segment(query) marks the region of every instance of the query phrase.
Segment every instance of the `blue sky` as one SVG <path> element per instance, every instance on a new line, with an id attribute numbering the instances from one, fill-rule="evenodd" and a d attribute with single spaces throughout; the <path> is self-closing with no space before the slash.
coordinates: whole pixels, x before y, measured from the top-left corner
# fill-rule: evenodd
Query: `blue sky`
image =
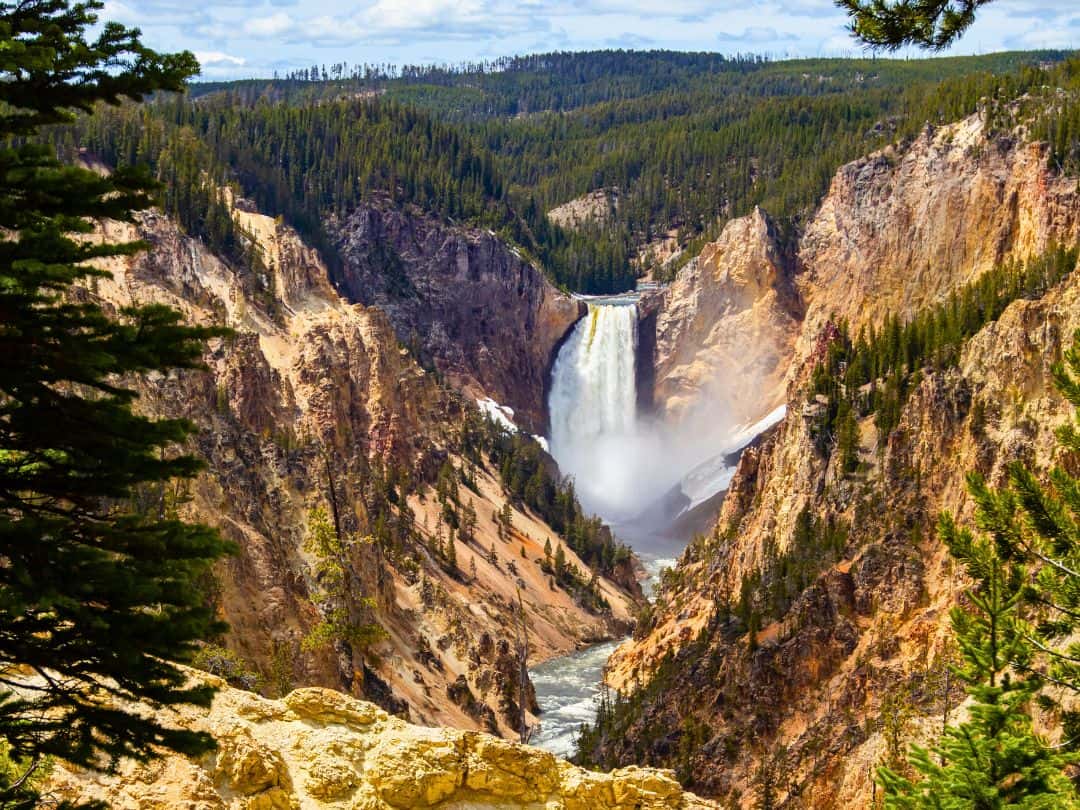
<path id="1" fill-rule="evenodd" d="M 215 0 L 107 0 L 103 18 L 141 27 L 147 44 L 160 50 L 190 49 L 200 57 L 206 79 L 263 76 L 317 63 L 445 63 L 533 52 L 617 47 L 766 53 L 775 57 L 855 55 L 860 50 L 844 30 L 845 16 L 828 0 Z M 1047 47 L 1080 47 L 1080 4 L 1074 0 L 996 0 L 982 9 L 978 20 L 952 53 L 971 53 Z"/>

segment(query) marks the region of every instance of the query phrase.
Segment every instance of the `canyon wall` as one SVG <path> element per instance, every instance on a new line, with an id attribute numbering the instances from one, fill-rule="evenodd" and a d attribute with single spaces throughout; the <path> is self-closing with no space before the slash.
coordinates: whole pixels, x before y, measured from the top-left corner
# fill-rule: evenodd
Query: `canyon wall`
<path id="1" fill-rule="evenodd" d="M 607 677 L 620 690 L 643 690 L 639 707 L 625 713 L 623 726 L 600 742 L 593 755 L 607 764 L 633 761 L 676 766 L 685 785 L 740 807 L 756 806 L 766 790 L 778 807 L 869 806 L 874 793 L 873 772 L 887 751 L 886 730 L 900 724 L 904 744 L 929 737 L 964 695 L 945 675 L 951 655 L 948 613 L 966 582 L 935 535 L 936 515 L 947 509 L 968 520 L 973 511 L 964 476 L 975 469 L 997 485 L 1016 459 L 1043 471 L 1056 458 L 1053 432 L 1071 410 L 1053 388 L 1050 369 L 1080 326 L 1080 279 L 1075 272 L 1036 300 L 1017 300 L 966 344 L 956 367 L 926 371 L 904 403 L 897 428 L 880 436 L 872 415 L 857 422 L 858 471 L 844 473 L 835 453 L 823 452 L 813 430 L 822 404 L 805 393 L 809 373 L 838 334 L 835 324 L 842 318 L 854 329 L 879 324 L 887 312 L 906 318 L 1005 260 L 1035 255 L 1054 243 L 1074 244 L 1080 231 L 1078 181 L 1048 170 L 1044 147 L 1012 137 L 989 136 L 977 116 L 841 168 L 798 248 L 796 287 L 804 312 L 786 374 L 788 413 L 786 420 L 743 454 L 713 532 L 690 546 L 663 583 L 652 617 L 614 655 Z M 739 601 L 744 582 L 781 558 L 814 572 L 786 606 L 747 633 L 727 611 Z M 836 561 L 815 569 L 816 545 L 834 530 L 842 547 Z M 764 243 L 750 233 L 744 253 Z"/>
<path id="2" fill-rule="evenodd" d="M 425 372 L 398 341 L 391 312 L 345 301 L 330 285 L 326 266 L 294 231 L 238 202 L 234 215 L 256 260 L 243 267 L 224 262 L 157 211 L 143 212 L 135 225 L 106 224 L 102 235 L 114 240 L 145 239 L 148 252 L 108 262 L 113 278 L 95 280 L 86 292 L 110 307 L 157 301 L 178 308 L 191 323 L 229 326 L 236 336 L 210 342 L 203 371 L 153 376 L 141 382 L 139 407 L 155 414 L 188 418 L 199 427 L 189 448 L 208 462 L 204 474 L 170 498 L 182 515 L 217 526 L 240 550 L 217 566 L 211 595 L 231 629 L 210 663 L 243 671 L 236 677 L 274 696 L 301 684 L 334 687 L 374 700 L 415 720 L 514 735 L 520 701 L 535 711 L 532 693 L 519 694 L 515 648 L 519 597 L 526 613 L 533 662 L 571 651 L 583 643 L 623 633 L 641 595 L 631 577 L 623 577 L 624 587 L 600 577 L 596 591 L 608 607 L 586 607 L 543 572 L 545 542 L 562 542 L 549 525 L 524 507 L 511 506 L 509 530 L 501 531 L 495 517 L 506 501 L 496 470 L 461 459 L 459 436 L 463 419 L 475 406 Z M 350 623 L 377 622 L 387 634 L 365 654 L 342 643 L 312 646 L 307 640 L 326 607 L 306 541 L 313 508 L 333 509 L 346 542 L 351 583 Z M 462 484 L 461 505 L 476 509 L 475 537 L 455 541 L 456 567 L 437 552 L 445 513 L 431 486 L 448 461 L 460 477 L 468 467 L 472 489 Z M 529 319 L 514 307 L 524 299 L 537 317 L 550 315 L 546 304 L 559 296 L 501 253 L 508 300 L 487 302 L 507 318 Z M 527 322 L 542 331 L 573 320 L 555 303 L 552 318 Z M 567 559 L 588 577 L 586 566 L 566 547 Z M 459 245 L 495 254 L 496 248 L 478 236 L 480 246 Z M 501 397 L 506 392 L 481 388 L 475 392 Z M 530 333 L 517 330 L 515 340 L 526 344 Z M 497 361 L 515 362 L 509 348 Z M 483 378 L 486 369 L 478 364 L 473 381 Z"/>
<path id="3" fill-rule="evenodd" d="M 949 293 L 1005 260 L 1038 254 L 1057 241 L 1072 242 L 1080 230 L 1080 211 L 1075 177 L 1062 176 L 1050 167 L 1047 144 L 1022 140 L 1019 134 L 990 134 L 981 112 L 949 126 L 927 127 L 913 142 L 890 147 L 841 167 L 799 244 L 799 288 L 807 309 L 797 354 L 805 358 L 827 318 L 848 321 L 854 334 L 862 327 L 880 323 L 886 314 L 903 315 L 947 297 Z"/>
<path id="4" fill-rule="evenodd" d="M 854 335 L 891 314 L 903 317 L 937 301 L 1002 262 L 1037 254 L 1058 242 L 1070 242 L 1080 230 L 1080 213 L 1075 178 L 1061 176 L 1049 167 L 1046 144 L 1023 141 L 1019 135 L 988 134 L 982 113 L 953 125 L 926 128 L 913 142 L 891 146 L 839 168 L 822 203 L 794 248 L 781 245 L 767 216 L 761 209 L 727 223 L 718 238 L 685 266 L 663 292 L 657 320 L 655 402 L 658 413 L 675 422 L 701 403 L 716 413 L 731 412 L 742 422 L 753 421 L 784 401 L 790 376 L 797 373 L 827 321 L 846 321 Z"/>
<path id="5" fill-rule="evenodd" d="M 585 310 L 584 304 L 558 291 L 533 264 L 488 231 L 452 225 L 415 210 L 395 208 L 382 200 L 363 204 L 333 228 L 342 265 L 334 274 L 340 290 L 352 301 L 381 308 L 389 318 L 400 341 L 413 348 L 455 386 L 475 396 L 486 396 L 514 409 L 519 426 L 535 434 L 546 433 L 545 383 L 556 346 Z"/>
<path id="6" fill-rule="evenodd" d="M 727 223 L 716 242 L 710 243 L 678 273 L 672 284 L 662 291 L 656 322 L 654 403 L 659 416 L 675 424 L 703 406 L 719 419 L 728 419 L 731 425 L 752 423 L 784 401 L 785 380 L 801 318 L 801 306 L 793 284 L 793 264 L 777 242 L 774 227 L 759 208 L 749 215 Z"/>

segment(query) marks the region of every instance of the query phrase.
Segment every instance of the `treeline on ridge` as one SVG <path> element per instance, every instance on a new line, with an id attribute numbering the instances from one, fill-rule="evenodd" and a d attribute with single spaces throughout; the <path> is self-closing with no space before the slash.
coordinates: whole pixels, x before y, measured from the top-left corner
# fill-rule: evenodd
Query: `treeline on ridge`
<path id="1" fill-rule="evenodd" d="M 999 61 L 853 62 L 831 59 L 813 63 L 776 63 L 752 73 L 734 75 L 689 91 L 675 90 L 634 99 L 604 103 L 565 114 L 553 113 L 511 119 L 493 118 L 469 125 L 478 140 L 499 157 L 497 163 L 517 194 L 530 194 L 544 210 L 597 189 L 611 189 L 619 201 L 613 220 L 593 228 L 593 239 L 627 242 L 627 252 L 676 230 L 680 244 L 691 244 L 680 260 L 685 262 L 731 218 L 741 216 L 760 204 L 792 238 L 817 206 L 839 166 L 889 144 L 918 134 L 926 124 L 948 124 L 984 108 L 991 120 L 991 131 L 1011 129 L 1014 121 L 1004 115 L 1010 103 L 1027 92 L 1040 95 L 1060 87 L 1066 95 L 1038 107 L 1051 119 L 1040 128 L 1053 128 L 1062 152 L 1076 143 L 1080 129 L 1062 126 L 1063 110 L 1078 93 L 1074 62 L 1052 67 L 1036 67 L 1033 53 L 1030 62 L 1018 64 L 1015 55 L 1000 55 Z M 665 269 L 669 277 L 679 263 Z M 941 75 L 926 74 L 937 66 Z"/>
<path id="2" fill-rule="evenodd" d="M 957 366 L 965 343 L 989 322 L 996 321 L 1010 303 L 1022 298 L 1037 299 L 1075 269 L 1080 253 L 1078 246 L 1056 246 L 1026 261 L 1008 261 L 985 273 L 975 281 L 953 292 L 945 302 L 921 310 L 908 321 L 889 315 L 879 329 L 862 330 L 854 339 L 845 323 L 837 324 L 821 359 L 812 372 L 808 394 L 819 399 L 821 407 L 813 428 L 819 449 L 826 452 L 835 444 L 843 472 L 854 472 L 857 467 L 855 419 L 874 415 L 879 435 L 885 438 L 898 425 L 905 400 L 925 370 L 939 370 Z"/>
<path id="3" fill-rule="evenodd" d="M 167 184 L 167 205 L 188 229 L 231 255 L 242 253 L 218 188 L 231 183 L 268 213 L 282 215 L 320 249 L 332 267 L 337 259 L 326 225 L 377 193 L 455 221 L 492 229 L 541 264 L 555 282 L 578 292 L 607 293 L 630 289 L 651 260 L 635 261 L 644 245 L 673 231 L 688 250 L 658 273 L 667 279 L 728 221 L 761 205 L 779 223 L 781 235 L 793 240 L 821 198 L 838 166 L 891 142 L 916 135 L 926 123 L 948 123 L 982 108 L 992 132 L 1006 133 L 1026 121 L 1030 137 L 1050 140 L 1052 165 L 1073 172 L 1080 160 L 1080 60 L 1063 61 L 1065 52 L 1033 52 L 928 60 L 807 60 L 773 63 L 753 58 L 719 59 L 716 55 L 614 52 L 536 56 L 492 65 L 423 70 L 395 77 L 370 68 L 367 80 L 379 89 L 345 94 L 331 69 L 326 80 L 300 82 L 325 96 L 279 92 L 293 80 L 265 80 L 256 94 L 251 83 L 231 83 L 142 107 L 111 108 L 51 134 L 67 157 L 83 146 L 112 165 L 149 164 Z M 551 224 L 547 210 L 596 189 L 611 189 L 617 202 L 611 219 L 571 230 Z M 535 87 L 546 87 L 548 112 L 511 116 L 499 108 Z M 602 88 L 611 96 L 593 103 L 590 88 Z M 476 96 L 496 111 L 469 110 Z"/>
<path id="4" fill-rule="evenodd" d="M 511 198 L 534 230 L 543 231 L 541 212 L 600 188 L 614 191 L 618 203 L 611 220 L 583 227 L 585 237 L 561 246 L 552 274 L 572 289 L 595 292 L 628 287 L 647 265 L 625 268 L 643 245 L 674 230 L 689 249 L 664 272 L 668 278 L 729 220 L 762 205 L 792 238 L 820 199 L 837 167 L 874 149 L 918 133 L 926 123 L 949 123 L 984 107 L 996 113 L 1021 95 L 1061 87 L 1069 91 L 1051 106 L 1038 101 L 1040 121 L 1031 134 L 1055 141 L 1055 156 L 1076 153 L 1077 128 L 1068 109 L 1075 94 L 1074 68 L 1055 66 L 1068 56 L 1064 51 L 1017 52 L 927 60 L 827 59 L 772 62 L 760 58 L 654 52 L 601 51 L 581 54 L 550 54 L 447 68 L 410 69 L 372 79 L 366 89 L 426 109 L 440 120 L 459 123 L 481 150 L 491 154 Z M 305 94 L 287 92 L 291 84 L 263 80 L 262 97 L 302 99 L 345 91 L 316 68 L 306 71 Z M 597 268 L 595 251 L 601 253 L 608 266 Z M 1014 122 L 1002 119 L 998 124 L 1004 130 Z M 537 234 L 543 244 L 553 235 Z"/>
<path id="5" fill-rule="evenodd" d="M 412 204 L 450 220 L 491 229 L 541 263 L 558 283 L 580 282 L 579 290 L 592 293 L 614 292 L 632 286 L 634 278 L 621 245 L 596 242 L 552 224 L 536 206 L 516 207 L 489 153 L 475 147 L 469 137 L 418 109 L 383 99 L 348 99 L 306 106 L 262 103 L 247 107 L 224 95 L 197 101 L 174 95 L 149 105 L 108 108 L 48 133 L 66 159 L 75 159 L 79 148 L 114 166 L 148 165 L 166 187 L 165 207 L 191 232 L 232 256 L 238 244 L 221 189 L 231 185 L 269 214 L 283 216 L 319 249 L 332 267 L 337 259 L 327 222 L 347 214 L 372 195 L 384 194 L 400 205 Z M 588 273 L 566 270 L 570 263 Z"/>

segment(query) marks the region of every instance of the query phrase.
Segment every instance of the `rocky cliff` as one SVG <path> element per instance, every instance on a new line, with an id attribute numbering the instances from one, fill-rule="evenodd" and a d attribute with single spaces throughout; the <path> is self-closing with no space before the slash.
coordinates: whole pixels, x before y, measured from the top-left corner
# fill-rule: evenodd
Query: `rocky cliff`
<path id="1" fill-rule="evenodd" d="M 611 221 L 618 210 L 619 202 L 619 189 L 611 188 L 609 189 L 598 189 L 553 208 L 547 212 L 548 219 L 559 226 L 572 229 L 592 225 L 604 225 Z"/>
<path id="2" fill-rule="evenodd" d="M 801 305 L 793 285 L 793 264 L 778 244 L 772 224 L 759 208 L 750 215 L 728 222 L 717 241 L 709 244 L 681 270 L 672 284 L 663 291 L 656 320 L 654 403 L 659 415 L 675 424 L 704 405 L 712 418 L 729 419 L 732 425 L 751 423 L 783 402 L 785 381 L 801 319 Z"/>
<path id="3" fill-rule="evenodd" d="M 108 774 L 53 772 L 49 787 L 51 796 L 82 802 L 105 799 L 115 810 L 162 810 L 185 807 L 257 810 L 276 808 L 382 810 L 426 808 L 589 810 L 703 810 L 716 806 L 683 790 L 670 772 L 630 767 L 610 774 L 597 774 L 571 765 L 545 752 L 478 733 L 411 726 L 372 705 L 323 688 L 298 689 L 280 700 L 269 700 L 219 684 L 222 688 L 208 712 L 185 711 L 171 718 L 182 727 L 211 732 L 219 744 L 216 751 L 197 761 L 175 756 L 145 764 L 126 762 L 117 772 Z"/>
<path id="4" fill-rule="evenodd" d="M 754 421 L 783 401 L 790 374 L 797 373 L 827 321 L 847 321 L 853 333 L 880 322 L 888 313 L 902 317 L 933 303 L 1005 260 L 1035 255 L 1055 243 L 1070 242 L 1080 230 L 1080 207 L 1075 180 L 1050 169 L 1046 144 L 1022 140 L 1020 135 L 989 134 L 983 114 L 977 114 L 953 125 L 927 128 L 913 142 L 895 145 L 841 167 L 795 249 L 780 245 L 765 213 L 759 210 L 728 223 L 719 237 L 683 268 L 663 294 L 656 326 L 656 409 L 675 422 L 703 401 L 712 412 L 731 412 L 738 422 Z"/>
<path id="5" fill-rule="evenodd" d="M 154 301 L 177 307 L 194 323 L 226 324 L 236 337 L 211 342 L 204 371 L 155 377 L 142 384 L 140 406 L 156 413 L 189 418 L 199 427 L 192 449 L 207 461 L 207 469 L 190 487 L 169 495 L 169 504 L 189 517 L 217 526 L 241 551 L 217 567 L 211 595 L 232 630 L 207 651 L 206 665 L 274 696 L 301 685 L 330 686 L 368 697 L 417 721 L 512 734 L 521 700 L 535 710 L 533 695 L 518 688 L 515 642 L 518 595 L 527 615 L 533 663 L 624 631 L 638 596 L 603 578 L 597 581 L 598 607 L 555 585 L 543 570 L 545 542 L 561 543 L 548 524 L 523 506 L 513 506 L 505 528 L 495 520 L 506 501 L 497 470 L 463 460 L 461 434 L 464 418 L 476 408 L 423 370 L 400 344 L 386 311 L 344 301 L 329 284 L 327 268 L 291 229 L 240 204 L 233 213 L 245 236 L 251 260 L 242 268 L 223 261 L 158 212 L 145 212 L 136 226 L 106 225 L 103 232 L 111 239 L 142 238 L 152 246 L 145 254 L 111 261 L 112 279 L 99 279 L 88 292 L 112 306 Z M 305 543 L 316 506 L 331 513 L 347 542 L 342 563 L 350 573 L 350 592 L 344 596 L 350 624 L 378 623 L 387 635 L 365 653 L 342 642 L 312 644 L 311 632 L 334 606 L 313 573 L 315 561 Z M 518 274 L 503 287 L 505 303 L 489 291 L 488 306 L 513 319 L 518 301 L 532 301 L 539 319 L 554 293 L 504 250 L 500 267 Z M 430 289 L 455 278 L 457 248 L 496 252 L 485 236 L 476 245 L 463 237 L 439 256 L 453 265 L 447 279 L 432 256 Z M 447 510 L 474 509 L 477 523 L 467 542 L 448 538 Z M 457 505 L 440 502 L 432 487 L 441 469 L 462 481 Z M 528 321 L 529 327 L 556 329 L 554 319 Z M 566 547 L 567 558 L 583 573 L 588 568 Z M 509 348 L 492 362 L 516 362 Z M 530 340 L 525 331 L 514 333 L 519 345 Z M 477 364 L 473 380 L 484 378 L 485 367 Z M 456 564 L 448 563 L 448 543 L 456 552 Z"/>
<path id="6" fill-rule="evenodd" d="M 556 290 L 537 267 L 490 232 L 452 225 L 415 210 L 402 210 L 378 201 L 362 205 L 333 228 L 342 265 L 334 274 L 340 290 L 352 301 L 378 307 L 387 314 L 399 339 L 445 375 L 453 384 L 475 396 L 487 396 L 514 410 L 521 427 L 538 434 L 546 433 L 545 384 L 556 346 L 584 312 L 584 304 Z"/>
<path id="7" fill-rule="evenodd" d="M 962 697 L 945 674 L 950 657 L 948 611 L 965 583 L 934 534 L 935 515 L 944 510 L 971 517 L 964 475 L 976 469 L 998 484 L 1008 463 L 1018 459 L 1044 470 L 1053 457 L 1053 429 L 1068 413 L 1052 385 L 1049 369 L 1080 324 L 1080 280 L 1075 273 L 1036 299 L 1016 301 L 965 344 L 957 364 L 924 373 L 902 405 L 896 428 L 881 436 L 872 416 L 858 420 L 856 434 L 857 472 L 845 471 L 814 430 L 822 404 L 806 394 L 808 374 L 838 334 L 835 323 L 879 326 L 886 312 L 906 318 L 928 303 L 936 303 L 1004 259 L 1028 257 L 1055 242 L 1074 243 L 1080 230 L 1077 179 L 1049 171 L 1042 146 L 1014 137 L 990 137 L 975 117 L 841 168 L 798 248 L 797 290 L 805 312 L 788 370 L 788 417 L 759 444 L 744 453 L 712 534 L 691 546 L 663 582 L 652 617 L 613 658 L 608 679 L 623 691 L 641 690 L 597 743 L 594 756 L 607 764 L 631 761 L 675 765 L 685 783 L 742 807 L 756 806 L 767 794 L 777 807 L 869 806 L 873 795 L 872 773 L 898 734 L 902 745 L 929 736 Z M 758 606 L 740 617 L 741 605 Z"/>
<path id="8" fill-rule="evenodd" d="M 853 330 L 879 322 L 888 313 L 902 315 L 941 298 L 1008 258 L 1029 256 L 1045 250 L 1051 242 L 1072 241 L 1080 229 L 1080 208 L 1075 177 L 1062 176 L 1050 167 L 1046 143 L 1024 141 L 1019 133 L 1006 135 L 989 132 L 982 112 L 957 123 L 937 128 L 928 126 L 913 142 L 890 147 L 839 169 L 817 214 L 809 224 L 799 246 L 799 288 L 807 310 L 797 354 L 805 358 L 827 318 L 848 320 Z"/>

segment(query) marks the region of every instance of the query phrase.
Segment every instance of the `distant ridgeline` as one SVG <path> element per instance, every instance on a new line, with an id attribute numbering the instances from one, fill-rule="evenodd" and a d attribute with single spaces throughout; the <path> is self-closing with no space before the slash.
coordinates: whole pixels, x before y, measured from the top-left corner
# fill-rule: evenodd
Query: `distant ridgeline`
<path id="1" fill-rule="evenodd" d="M 148 163 L 167 185 L 166 204 L 188 230 L 238 258 L 245 258 L 217 188 L 231 183 L 268 213 L 283 216 L 335 262 L 324 220 L 346 213 L 367 197 L 378 193 L 459 222 L 491 228 L 542 264 L 554 281 L 574 291 L 601 293 L 629 289 L 649 263 L 633 260 L 645 244 L 675 229 L 688 250 L 660 273 L 668 276 L 718 233 L 724 222 L 761 204 L 791 237 L 822 196 L 838 165 L 917 132 L 927 123 L 948 123 L 983 108 L 1003 131 L 1027 121 L 1030 137 L 1050 139 L 1058 166 L 1078 163 L 1080 63 L 1060 50 L 926 60 L 806 60 L 781 62 L 698 53 L 603 51 L 532 56 L 450 68 L 315 67 L 276 79 L 194 85 L 188 99 L 166 98 L 147 106 L 114 108 L 52 134 L 68 156 L 82 146 L 110 164 Z M 612 217 L 571 230 L 548 222 L 547 210 L 597 189 L 611 189 L 617 202 Z M 1025 104 L 1010 104 L 1028 93 Z"/>

